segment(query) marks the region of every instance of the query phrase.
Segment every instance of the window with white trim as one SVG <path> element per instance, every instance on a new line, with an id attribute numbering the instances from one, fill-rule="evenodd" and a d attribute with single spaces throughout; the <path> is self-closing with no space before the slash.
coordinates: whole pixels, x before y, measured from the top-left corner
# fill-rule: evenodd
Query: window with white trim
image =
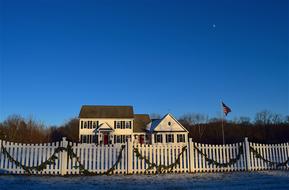
<path id="1" fill-rule="evenodd" d="M 121 127 L 121 121 L 117 121 L 116 124 L 116 128 L 120 129 Z"/>
<path id="2" fill-rule="evenodd" d="M 163 141 L 163 139 L 162 134 L 157 134 L 156 137 L 155 142 L 158 143 L 162 143 Z"/>
<path id="3" fill-rule="evenodd" d="M 174 135 L 172 134 L 166 134 L 166 142 L 169 143 L 173 143 L 174 141 Z"/>
<path id="4" fill-rule="evenodd" d="M 125 128 L 129 129 L 128 128 L 130 129 L 131 128 L 130 123 L 130 121 L 126 121 L 125 124 Z"/>
<path id="5" fill-rule="evenodd" d="M 185 142 L 185 134 L 177 134 L 177 140 L 178 144 L 180 142 Z"/>

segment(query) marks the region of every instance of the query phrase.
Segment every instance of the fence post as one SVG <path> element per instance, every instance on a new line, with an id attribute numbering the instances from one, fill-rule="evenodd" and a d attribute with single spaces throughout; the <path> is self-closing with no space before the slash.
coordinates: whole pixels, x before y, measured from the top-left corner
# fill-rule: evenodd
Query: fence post
<path id="1" fill-rule="evenodd" d="M 192 138 L 189 138 L 189 144 L 188 142 L 189 147 L 188 145 L 189 155 L 188 159 L 189 161 L 189 168 L 190 166 L 189 171 L 190 173 L 194 172 L 194 164 L 193 166 L 194 160 L 194 156 L 193 151 L 194 147 L 193 145 Z"/>
<path id="2" fill-rule="evenodd" d="M 249 142 L 247 137 L 245 137 L 245 143 L 244 141 L 245 146 L 246 156 L 246 161 L 245 159 L 246 163 L 246 170 L 249 171 L 251 170 L 250 155 L 250 147 Z"/>
<path id="3" fill-rule="evenodd" d="M 60 153 L 60 157 L 59 155 L 60 161 L 60 173 L 61 175 L 65 175 L 67 172 L 67 164 L 68 166 L 67 157 L 67 151 L 63 151 L 61 152 Z M 63 137 L 61 143 L 61 147 L 67 148 L 68 144 L 68 140 L 67 142 L 66 137 Z"/>
<path id="4" fill-rule="evenodd" d="M 132 160 L 133 153 L 132 155 L 133 144 L 131 140 L 132 139 L 128 139 L 126 144 L 127 150 L 126 152 L 127 156 L 126 155 L 127 159 L 127 174 L 131 174 L 132 172 L 132 164 L 133 158 Z"/>

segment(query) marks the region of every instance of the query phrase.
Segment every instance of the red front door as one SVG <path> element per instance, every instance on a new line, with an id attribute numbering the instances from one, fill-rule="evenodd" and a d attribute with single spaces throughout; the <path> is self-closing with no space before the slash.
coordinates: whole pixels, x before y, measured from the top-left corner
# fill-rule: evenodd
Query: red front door
<path id="1" fill-rule="evenodd" d="M 140 135 L 139 138 L 139 143 L 142 144 L 144 143 L 144 135 Z"/>
<path id="2" fill-rule="evenodd" d="M 105 145 L 108 144 L 108 134 L 104 134 L 104 143 Z"/>

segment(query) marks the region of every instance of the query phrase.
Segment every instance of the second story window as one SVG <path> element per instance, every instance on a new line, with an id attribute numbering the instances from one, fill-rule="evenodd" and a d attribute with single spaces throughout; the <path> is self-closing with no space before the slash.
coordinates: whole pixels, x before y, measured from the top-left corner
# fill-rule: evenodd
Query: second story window
<path id="1" fill-rule="evenodd" d="M 125 128 L 130 129 L 131 129 L 131 122 L 130 121 L 126 121 L 125 124 Z"/>
<path id="2" fill-rule="evenodd" d="M 84 128 L 87 128 L 87 122 L 85 120 L 84 124 Z"/>
<path id="3" fill-rule="evenodd" d="M 95 120 L 93 123 L 93 128 L 96 128 L 97 125 Z"/>
<path id="4" fill-rule="evenodd" d="M 119 129 L 121 128 L 121 121 L 117 121 L 116 124 L 116 128 Z"/>

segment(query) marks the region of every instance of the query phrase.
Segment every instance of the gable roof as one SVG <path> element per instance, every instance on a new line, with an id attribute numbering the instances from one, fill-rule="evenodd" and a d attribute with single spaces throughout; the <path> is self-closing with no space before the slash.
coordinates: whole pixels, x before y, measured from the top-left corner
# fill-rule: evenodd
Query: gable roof
<path id="1" fill-rule="evenodd" d="M 107 106 L 89 105 L 83 105 L 81 108 L 79 115 L 79 118 L 134 118 L 133 109 L 133 107 L 131 106 Z"/>
<path id="2" fill-rule="evenodd" d="M 153 119 L 150 124 L 149 126 L 148 124 L 147 130 L 152 133 L 154 130 L 162 120 L 164 118 L 160 119 Z"/>
<path id="3" fill-rule="evenodd" d="M 113 128 L 106 122 L 101 124 L 92 132 L 96 132 L 101 130 L 108 131 L 113 131 Z"/>
<path id="4" fill-rule="evenodd" d="M 185 131 L 188 132 L 188 130 L 179 123 L 177 119 L 176 119 L 169 113 L 167 114 L 163 117 L 160 119 L 158 119 L 152 120 L 152 122 L 148 124 L 147 129 L 150 133 L 154 132 L 154 131 L 158 126 L 165 118 L 169 116 L 170 117 Z"/>
<path id="5" fill-rule="evenodd" d="M 148 124 L 152 121 L 151 120 L 148 114 L 135 114 L 134 117 L 134 121 L 133 132 L 135 133 L 142 132 L 146 132 L 146 128 L 147 124 Z"/>

